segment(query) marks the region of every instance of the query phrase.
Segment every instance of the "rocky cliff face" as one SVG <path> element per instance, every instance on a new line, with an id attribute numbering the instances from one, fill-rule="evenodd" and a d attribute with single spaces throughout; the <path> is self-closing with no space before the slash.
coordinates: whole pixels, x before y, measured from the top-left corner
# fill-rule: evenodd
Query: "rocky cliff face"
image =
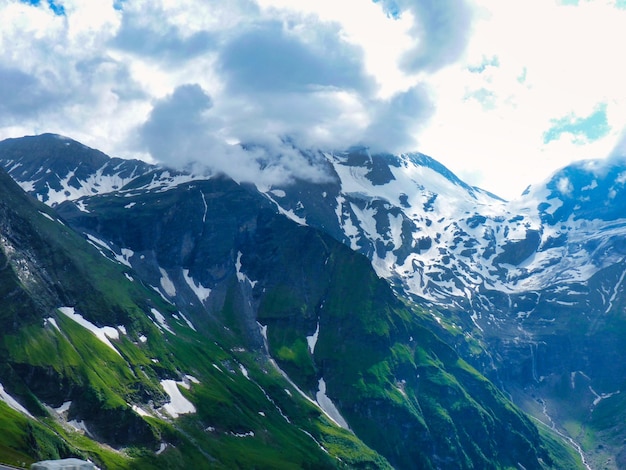
<path id="1" fill-rule="evenodd" d="M 450 332 L 459 327 L 481 345 L 482 353 L 458 340 L 455 344 L 462 355 L 506 391 L 515 395 L 517 402 L 541 420 L 582 442 L 594 465 L 614 464 L 623 437 L 606 417 L 610 415 L 622 416 L 621 392 L 625 375 L 619 355 L 625 344 L 623 298 L 625 221 L 623 203 L 626 163 L 618 159 L 607 162 L 584 162 L 567 167 L 517 200 L 507 203 L 466 184 L 424 155 L 370 155 L 364 148 L 327 156 L 337 180 L 334 191 L 301 193 L 296 187 L 275 188 L 273 200 L 310 225 L 326 230 L 348 245 L 369 257 L 378 274 L 387 279 L 401 296 L 409 296 L 438 311 L 433 313 Z M 319 210 L 323 197 L 330 209 Z M 566 425 L 571 418 L 577 426 Z"/>

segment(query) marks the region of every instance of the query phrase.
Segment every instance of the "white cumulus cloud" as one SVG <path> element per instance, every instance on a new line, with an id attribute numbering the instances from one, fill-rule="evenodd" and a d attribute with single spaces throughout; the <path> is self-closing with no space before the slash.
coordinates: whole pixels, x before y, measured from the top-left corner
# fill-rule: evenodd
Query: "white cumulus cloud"
<path id="1" fill-rule="evenodd" d="M 115 156 L 145 158 L 176 166 L 198 161 L 213 170 L 231 173 L 240 179 L 268 182 L 296 177 L 323 178 L 324 174 L 312 156 L 318 150 L 340 149 L 359 144 L 386 151 L 421 151 L 434 157 L 468 181 L 505 197 L 513 197 L 527 186 L 573 160 L 623 152 L 622 130 L 626 127 L 626 72 L 615 52 L 626 38 L 626 10 L 612 0 L 549 1 L 455 0 L 342 0 L 230 0 L 106 0 L 95 2 L 83 0 L 1 0 L 0 45 L 0 138 L 47 132 L 65 134 Z M 596 111 L 601 110 L 601 130 L 588 127 L 597 124 Z"/>

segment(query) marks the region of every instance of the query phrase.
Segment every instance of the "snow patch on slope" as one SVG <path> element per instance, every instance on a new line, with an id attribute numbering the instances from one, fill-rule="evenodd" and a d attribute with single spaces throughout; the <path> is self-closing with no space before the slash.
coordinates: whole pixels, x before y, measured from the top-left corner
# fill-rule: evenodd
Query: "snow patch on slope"
<path id="1" fill-rule="evenodd" d="M 134 179 L 137 175 L 133 172 L 129 177 L 125 178 L 120 177 L 118 173 L 107 175 L 104 174 L 109 164 L 108 162 L 93 174 L 88 176 L 85 180 L 79 180 L 76 176 L 76 171 L 78 168 L 68 172 L 63 178 L 59 177 L 60 190 L 52 188 L 48 185 L 47 197 L 46 204 L 53 206 L 67 200 L 76 200 L 84 196 L 90 196 L 96 194 L 108 193 L 119 189 Z M 24 188 L 33 191 L 39 179 L 29 181 L 23 181 L 19 184 Z"/>
<path id="2" fill-rule="evenodd" d="M 276 207 L 280 214 L 281 214 L 300 225 L 307 226 L 307 222 L 306 219 L 299 216 L 291 209 L 287 210 L 281 206 L 279 202 L 278 202 L 272 197 L 271 192 L 275 194 L 276 190 L 268 191 L 262 191 L 259 187 L 259 191 L 264 193 L 270 201 L 274 203 Z"/>
<path id="3" fill-rule="evenodd" d="M 44 320 L 44 326 L 46 326 L 49 324 L 51 324 L 54 328 L 60 332 L 61 332 L 61 330 L 58 325 L 55 318 L 49 317 Z"/>
<path id="4" fill-rule="evenodd" d="M 613 292 L 610 299 L 609 300 L 607 308 L 605 312 L 607 315 L 612 308 L 619 291 L 619 289 L 623 282 L 626 275 L 626 270 L 624 271 L 623 271 L 617 283 L 614 287 Z"/>
<path id="5" fill-rule="evenodd" d="M 254 288 L 258 281 L 251 281 L 246 274 L 241 271 L 242 266 L 241 261 L 242 253 L 238 252 L 236 263 L 236 272 L 239 282 L 247 282 L 252 286 L 250 287 Z"/>
<path id="6" fill-rule="evenodd" d="M 121 250 L 121 254 L 114 254 L 115 259 L 120 263 L 129 267 L 132 267 L 130 262 L 130 258 L 134 257 L 134 252 L 131 250 L 126 248 L 122 248 Z"/>
<path id="7" fill-rule="evenodd" d="M 187 398 L 183 396 L 178 386 L 182 386 L 187 389 L 189 388 L 189 384 L 183 381 L 181 382 L 177 382 L 173 380 L 161 380 L 161 385 L 170 398 L 170 402 L 164 405 L 162 409 L 169 414 L 172 418 L 176 418 L 183 414 L 196 413 L 196 408 Z"/>
<path id="8" fill-rule="evenodd" d="M 0 400 L 6 403 L 10 407 L 15 410 L 33 419 L 35 419 L 19 402 L 5 391 L 3 386 L 4 385 L 0 384 Z"/>
<path id="9" fill-rule="evenodd" d="M 174 332 L 169 326 L 166 321 L 164 316 L 157 309 L 153 308 L 152 307 L 151 312 L 154 316 L 157 322 L 156 325 L 160 330 L 164 329 L 170 333 L 175 334 Z"/>
<path id="10" fill-rule="evenodd" d="M 170 297 L 176 297 L 176 289 L 174 284 L 169 277 L 167 272 L 162 268 L 158 268 L 161 274 L 160 285 L 164 292 Z"/>
<path id="11" fill-rule="evenodd" d="M 311 354 L 314 354 L 315 349 L 317 342 L 319 334 L 319 329 L 320 327 L 319 323 L 319 319 L 317 325 L 315 332 L 310 336 L 306 337 L 309 350 Z"/>
<path id="12" fill-rule="evenodd" d="M 178 313 L 182 318 L 189 328 L 195 331 L 197 331 L 195 327 L 192 323 L 183 313 L 179 311 Z"/>
<path id="13" fill-rule="evenodd" d="M 121 355 L 117 349 L 112 344 L 109 339 L 119 339 L 119 332 L 116 328 L 107 326 L 103 327 L 98 327 L 84 318 L 81 314 L 76 313 L 74 307 L 60 307 L 58 310 L 72 320 L 90 331 L 103 343 L 111 349 L 118 355 L 121 357 Z"/>
<path id="14" fill-rule="evenodd" d="M 326 394 L 326 384 L 323 378 L 320 378 L 318 384 L 318 391 L 316 394 L 316 398 L 317 402 L 322 409 L 329 418 L 334 422 L 341 427 L 345 429 L 350 430 L 349 426 L 345 420 L 342 416 L 337 408 L 330 398 Z"/>
<path id="15" fill-rule="evenodd" d="M 140 188 L 134 188 L 128 191 L 135 191 L 139 189 L 151 191 L 162 192 L 168 191 L 175 188 L 180 185 L 183 184 L 200 179 L 208 179 L 208 176 L 204 175 L 198 175 L 181 173 L 173 174 L 170 171 L 166 170 L 160 173 L 155 173 L 151 181 Z"/>
<path id="16" fill-rule="evenodd" d="M 202 302 L 206 301 L 209 297 L 211 293 L 211 289 L 203 286 L 199 281 L 197 285 L 193 279 L 190 275 L 188 269 L 183 269 L 183 276 L 185 281 L 195 294 L 198 299 Z"/>
<path id="17" fill-rule="evenodd" d="M 105 241 L 98 238 L 91 234 L 86 233 L 87 241 L 91 243 L 103 256 L 109 259 L 111 255 L 117 262 L 128 267 L 132 267 L 130 261 L 129 261 L 132 256 L 134 256 L 134 252 L 130 249 L 122 248 L 120 254 L 116 253 L 114 249 Z M 106 252 L 102 250 L 106 250 Z"/>

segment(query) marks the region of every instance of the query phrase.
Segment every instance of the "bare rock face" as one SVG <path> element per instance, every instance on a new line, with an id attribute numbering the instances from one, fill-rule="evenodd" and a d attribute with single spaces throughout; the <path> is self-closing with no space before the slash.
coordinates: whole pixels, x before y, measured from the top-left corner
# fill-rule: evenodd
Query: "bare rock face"
<path id="1" fill-rule="evenodd" d="M 96 468 L 93 463 L 74 458 L 67 458 L 69 459 L 52 460 L 42 461 L 34 463 L 30 467 L 31 470 L 93 470 Z"/>

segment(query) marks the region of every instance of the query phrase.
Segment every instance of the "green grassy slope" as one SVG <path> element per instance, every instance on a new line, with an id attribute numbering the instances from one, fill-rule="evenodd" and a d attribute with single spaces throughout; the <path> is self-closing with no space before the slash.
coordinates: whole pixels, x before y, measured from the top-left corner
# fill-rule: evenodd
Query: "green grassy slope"
<path id="1" fill-rule="evenodd" d="M 250 277 L 258 281 L 255 291 L 259 302 L 259 322 L 266 325 L 270 351 L 285 371 L 306 391 L 315 394 L 320 377 L 327 383 L 327 392 L 358 436 L 389 459 L 396 468 L 513 468 L 522 465 L 526 468 L 577 468 L 580 464 L 567 452 L 555 455 L 552 445 L 546 445 L 535 426 L 489 382 L 465 362 L 427 327 L 426 313 L 415 306 L 407 306 L 395 297 L 387 284 L 376 276 L 367 259 L 313 230 L 295 226 L 284 219 L 262 215 L 257 221 L 256 230 L 242 261 Z M 320 333 L 312 355 L 306 341 L 316 330 L 318 324 Z"/>
<path id="2" fill-rule="evenodd" d="M 368 260 L 316 230 L 298 225 L 274 212 L 270 204 L 252 188 L 241 187 L 224 178 L 196 182 L 165 192 L 113 194 L 87 199 L 88 214 L 66 206 L 62 213 L 77 229 L 86 230 L 156 261 L 172 273 L 188 270 L 198 282 L 213 289 L 211 306 L 187 312 L 194 322 L 205 322 L 200 334 L 209 341 L 217 341 L 224 351 L 235 354 L 263 354 L 257 322 L 266 327 L 270 355 L 309 398 L 316 397 L 321 378 L 327 384 L 327 394 L 339 409 L 357 438 L 386 458 L 395 468 L 548 468 L 579 468 L 579 462 L 561 445 L 546 441 L 529 419 L 516 408 L 494 386 L 463 361 L 431 328 L 431 319 L 417 306 L 405 304 L 395 297 L 387 283 L 377 277 Z M 211 387 L 207 405 L 199 405 L 198 414 L 202 414 L 207 428 L 214 428 L 216 412 L 233 426 L 244 418 L 236 404 L 246 399 L 237 394 L 238 386 L 223 394 L 218 387 Z M 371 465 L 384 465 L 363 447 L 347 452 L 349 432 L 320 426 L 305 429 L 327 449 L 344 449 L 343 461 L 355 467 L 359 458 Z M 293 412 L 307 422 L 307 414 L 289 407 L 289 395 L 273 387 L 272 400 L 291 418 Z M 144 279 L 158 283 L 158 268 L 144 263 L 139 266 Z M 249 425 L 227 430 L 236 434 L 257 433 L 257 428 Z M 313 336 L 319 324 L 319 335 L 313 355 L 306 338 Z M 187 307 L 183 294 L 171 298 L 182 309 Z M 319 433 L 324 429 L 334 429 L 335 439 Z M 237 372 L 238 365 L 231 362 L 223 368 Z M 250 280 L 241 280 L 237 265 Z M 272 367 L 260 364 L 269 374 Z"/>
<path id="3" fill-rule="evenodd" d="M 128 268 L 105 259 L 95 248 L 58 220 L 53 212 L 24 194 L 7 176 L 0 172 L 1 299 L 0 318 L 0 381 L 6 392 L 20 402 L 33 417 L 20 413 L 0 402 L 0 461 L 24 466 L 36 460 L 73 456 L 92 459 L 102 468 L 339 468 L 349 466 L 368 468 L 388 468 L 387 462 L 353 435 L 332 425 L 319 409 L 300 396 L 262 355 L 232 348 L 232 338 L 222 345 L 193 330 L 177 315 L 177 310 L 152 289 L 128 278 L 132 273 Z M 183 384 L 186 375 L 194 377 L 178 390 L 196 409 L 173 420 L 164 407 L 170 400 L 160 382 L 170 379 Z M 57 308 L 70 307 L 92 324 L 87 329 Z M 108 346 L 92 329 L 109 327 Z M 152 309 L 162 313 L 170 332 L 159 322 Z M 64 403 L 68 406 L 60 413 L 56 412 Z"/>

